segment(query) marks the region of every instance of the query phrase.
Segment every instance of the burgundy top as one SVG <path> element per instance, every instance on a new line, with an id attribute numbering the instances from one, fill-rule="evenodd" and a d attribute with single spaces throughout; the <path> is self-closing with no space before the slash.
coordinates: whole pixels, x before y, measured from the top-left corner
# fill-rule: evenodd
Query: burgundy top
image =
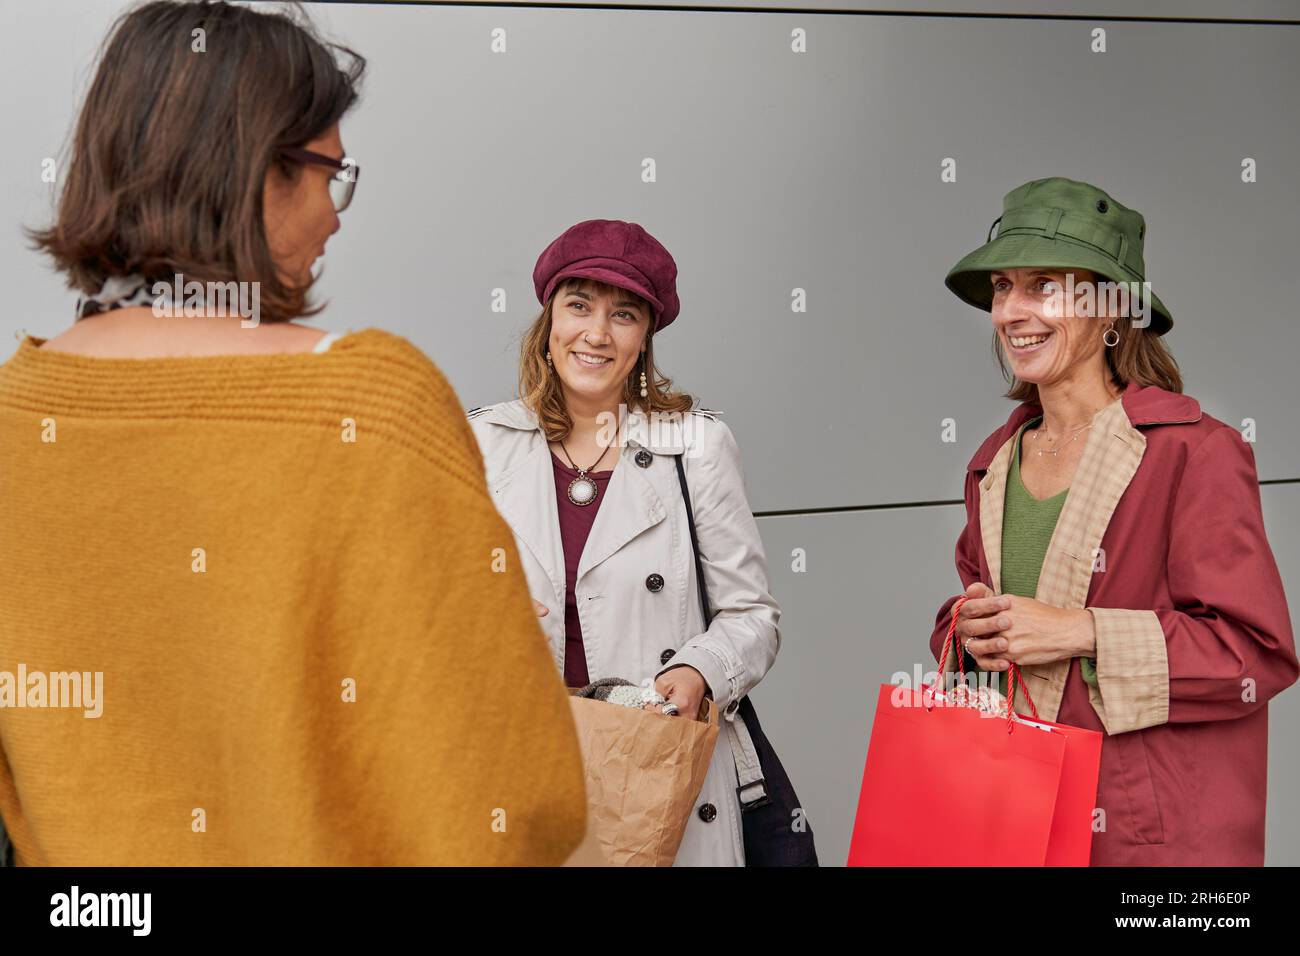
<path id="1" fill-rule="evenodd" d="M 566 687 L 581 687 L 591 683 L 589 679 L 575 594 L 577 570 L 584 547 L 604 496 L 612 471 L 588 472 L 587 477 L 594 481 L 598 490 L 595 500 L 586 505 L 576 505 L 569 499 L 567 491 L 570 482 L 579 477 L 578 471 L 565 464 L 552 452 L 560 530 L 563 546 L 566 580 L 565 607 L 565 635 L 564 674 Z"/>

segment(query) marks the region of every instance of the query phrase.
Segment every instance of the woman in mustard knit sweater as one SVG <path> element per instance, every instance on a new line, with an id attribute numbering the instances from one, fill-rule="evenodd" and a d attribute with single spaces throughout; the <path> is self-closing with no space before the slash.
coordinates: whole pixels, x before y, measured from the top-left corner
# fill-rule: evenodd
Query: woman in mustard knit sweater
<path id="1" fill-rule="evenodd" d="M 79 119 L 56 222 L 32 237 L 84 295 L 75 325 L 50 339 L 27 337 L 0 371 L 0 499 L 7 503 L 0 535 L 0 810 L 18 865 L 363 864 L 561 864 L 585 832 L 585 788 L 567 697 L 537 624 L 510 532 L 489 498 L 477 446 L 454 393 L 435 365 L 404 339 L 374 329 L 337 337 L 290 321 L 320 311 L 308 303 L 312 269 L 360 177 L 343 152 L 338 123 L 354 101 L 365 61 L 348 50 L 321 43 L 304 23 L 235 6 L 160 2 L 138 8 L 116 24 Z"/>

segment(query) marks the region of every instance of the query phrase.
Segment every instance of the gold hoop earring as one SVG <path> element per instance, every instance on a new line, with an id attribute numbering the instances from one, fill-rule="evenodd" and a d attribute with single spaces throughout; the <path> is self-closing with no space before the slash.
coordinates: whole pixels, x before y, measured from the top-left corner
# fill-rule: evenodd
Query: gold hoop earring
<path id="1" fill-rule="evenodd" d="M 1119 342 L 1120 338 L 1119 334 L 1114 328 L 1113 320 L 1109 327 L 1103 334 L 1103 342 L 1108 347 L 1115 347 Z"/>

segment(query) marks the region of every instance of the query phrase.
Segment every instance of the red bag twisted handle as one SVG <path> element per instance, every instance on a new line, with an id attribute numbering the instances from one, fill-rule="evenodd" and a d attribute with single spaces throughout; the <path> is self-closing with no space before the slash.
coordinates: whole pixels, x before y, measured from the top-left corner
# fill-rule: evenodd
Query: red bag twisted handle
<path id="1" fill-rule="evenodd" d="M 1029 693 L 1018 665 L 1011 661 L 1008 671 L 1007 717 L 1009 733 L 1013 729 L 1015 712 L 1014 703 L 1017 686 L 1021 690 L 1034 718 L 1038 719 L 1036 707 Z M 957 599 L 952 609 L 952 615 L 939 662 L 939 679 L 941 682 L 950 648 L 954 646 L 956 625 L 960 609 L 970 598 L 964 595 Z M 957 669 L 963 681 L 965 677 L 964 666 L 964 655 L 958 651 L 955 661 Z"/>

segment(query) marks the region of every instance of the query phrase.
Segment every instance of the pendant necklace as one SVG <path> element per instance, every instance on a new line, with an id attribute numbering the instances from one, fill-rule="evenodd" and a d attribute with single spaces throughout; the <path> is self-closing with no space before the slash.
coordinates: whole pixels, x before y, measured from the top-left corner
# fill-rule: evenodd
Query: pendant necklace
<path id="1" fill-rule="evenodd" d="M 568 498 L 573 503 L 580 506 L 586 506 L 590 504 L 596 499 L 598 492 L 598 487 L 595 481 L 588 477 L 588 473 L 599 465 L 608 451 L 610 446 L 606 446 L 601 455 L 596 462 L 586 468 L 581 468 L 575 464 L 561 440 L 561 446 L 570 467 L 577 470 L 579 476 L 570 482 L 567 489 Z"/>

